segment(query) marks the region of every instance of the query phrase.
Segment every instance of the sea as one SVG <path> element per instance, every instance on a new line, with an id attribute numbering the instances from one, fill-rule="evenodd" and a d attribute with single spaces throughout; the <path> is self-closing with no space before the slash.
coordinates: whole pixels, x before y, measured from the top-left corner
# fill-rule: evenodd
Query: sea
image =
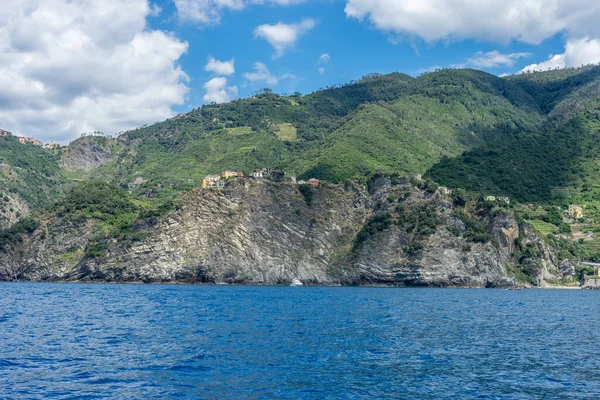
<path id="1" fill-rule="evenodd" d="M 600 399 L 600 291 L 562 290 L 438 289 L 399 288 L 93 284 L 39 283 L 0 283 L 0 399 L 448 399 Z"/>

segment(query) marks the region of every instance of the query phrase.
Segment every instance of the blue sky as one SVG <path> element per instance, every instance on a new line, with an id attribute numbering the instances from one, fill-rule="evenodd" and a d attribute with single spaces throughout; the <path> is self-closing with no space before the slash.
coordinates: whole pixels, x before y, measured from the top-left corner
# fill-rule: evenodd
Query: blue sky
<path id="1" fill-rule="evenodd" d="M 526 70 L 571 67 L 600 62 L 600 2 L 595 0 L 155 0 L 12 0 L 0 12 L 0 127 L 17 134 L 66 143 L 85 132 L 98 131 L 111 134 L 166 119 L 213 101 L 220 102 L 248 96 L 260 88 L 269 87 L 279 93 L 308 93 L 323 87 L 355 80 L 369 73 L 403 72 L 415 76 L 438 67 L 477 68 L 498 75 Z"/>
<path id="2" fill-rule="evenodd" d="M 210 55 L 218 60 L 235 60 L 235 74 L 228 79 L 228 85 L 238 86 L 239 97 L 246 97 L 260 88 L 269 87 L 279 93 L 290 93 L 297 91 L 308 93 L 325 86 L 348 82 L 374 72 L 382 73 L 401 72 L 414 76 L 438 66 L 445 67 L 464 64 L 478 52 L 498 51 L 504 54 L 530 53 L 514 61 L 513 65 L 506 64 L 491 66 L 465 65 L 498 75 L 517 72 L 535 62 L 543 61 L 551 54 L 558 54 L 564 51 L 563 33 L 558 33 L 538 44 L 527 44 L 514 40 L 504 43 L 473 39 L 429 43 L 419 38 L 408 40 L 396 40 L 390 33 L 376 29 L 372 24 L 347 17 L 344 11 L 345 1 L 325 1 L 284 7 L 255 5 L 248 7 L 242 11 L 224 10 L 219 25 L 203 26 L 192 21 L 182 21 L 176 17 L 176 8 L 171 1 L 157 3 L 163 10 L 160 15 L 149 20 L 152 27 L 172 31 L 181 39 L 189 43 L 189 49 L 178 61 L 191 79 L 188 85 L 191 89 L 186 104 L 176 107 L 177 112 L 186 112 L 207 102 L 202 99 L 205 93 L 203 85 L 216 75 L 205 71 L 204 67 Z M 300 37 L 280 58 L 271 59 L 276 50 L 265 40 L 254 36 L 253 31 L 259 25 L 280 23 L 293 24 L 303 19 L 312 19 L 316 21 L 316 26 Z M 262 82 L 250 82 L 242 76 L 246 72 L 251 72 L 255 62 L 263 62 L 274 76 L 292 75 L 296 78 L 281 79 L 276 85 Z M 322 54 L 329 54 L 329 63 L 318 62 Z"/>

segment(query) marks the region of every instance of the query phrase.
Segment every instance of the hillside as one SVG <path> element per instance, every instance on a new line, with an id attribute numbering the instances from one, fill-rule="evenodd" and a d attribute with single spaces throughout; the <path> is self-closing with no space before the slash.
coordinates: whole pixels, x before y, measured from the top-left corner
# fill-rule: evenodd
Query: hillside
<path id="1" fill-rule="evenodd" d="M 164 122 L 125 133 L 117 139 L 110 161 L 94 171 L 94 175 L 114 177 L 116 183 L 125 187 L 136 181 L 145 183 L 136 186 L 139 193 L 151 192 L 172 197 L 177 191 L 193 189 L 204 175 L 226 169 L 245 170 L 260 167 L 280 168 L 302 178 L 314 177 L 339 182 L 349 179 L 367 179 L 377 168 L 391 173 L 410 174 L 424 173 L 444 157 L 455 157 L 468 150 L 486 143 L 498 137 L 534 131 L 543 124 L 544 117 L 536 100 L 519 86 L 489 74 L 473 70 L 439 71 L 415 79 L 401 74 L 375 75 L 347 85 L 328 89 L 304 96 L 296 95 L 286 97 L 268 93 L 219 105 L 207 105 Z"/>
<path id="2" fill-rule="evenodd" d="M 516 279 L 533 285 L 551 280 L 570 282 L 585 269 L 572 262 L 600 259 L 600 66 L 500 77 L 473 70 L 442 70 L 415 78 L 402 74 L 372 75 L 355 82 L 305 95 L 282 96 L 266 91 L 251 98 L 204 106 L 154 125 L 141 127 L 116 137 L 86 136 L 57 151 L 20 143 L 9 134 L 0 137 L 0 251 L 8 268 L 3 279 L 74 279 L 277 283 L 298 275 L 315 283 L 362 283 L 493 286 Z M 248 172 L 256 168 L 282 169 L 286 173 L 263 183 L 231 181 L 223 193 L 198 189 L 203 176 L 227 170 Z M 456 255 L 452 272 L 433 269 L 449 251 Z M 326 180 L 320 189 L 292 184 L 292 177 Z M 304 240 L 289 238 L 286 249 L 274 245 L 283 232 L 297 232 Z M 385 174 L 385 191 L 377 194 L 377 182 Z M 483 200 L 490 196 L 508 196 L 512 201 Z M 430 210 L 422 202 L 433 197 L 437 200 Z M 438 184 L 454 189 L 452 200 Z M 291 263 L 296 270 L 279 270 L 281 264 Z M 424 175 L 425 181 L 398 177 Z M 257 240 L 265 243 L 266 249 L 252 247 Z M 481 272 L 477 268 L 487 271 L 485 277 L 468 278 Z M 271 220 L 283 216 L 294 224 Z M 144 254 L 151 254 L 157 262 L 150 262 Z M 475 242 L 479 253 L 472 254 Z"/>
<path id="3" fill-rule="evenodd" d="M 569 189 L 571 201 L 591 201 L 597 197 L 600 182 L 598 178 L 600 155 L 599 137 L 600 131 L 600 67 L 588 68 L 581 71 L 574 70 L 562 80 L 554 80 L 558 71 L 520 76 L 512 80 L 538 95 L 542 108 L 547 108 L 549 104 L 553 105 L 543 126 L 534 132 L 517 134 L 494 139 L 455 158 L 445 158 L 429 171 L 429 176 L 438 182 L 449 186 L 467 188 L 473 191 L 505 194 L 522 201 L 550 202 L 563 199 L 564 189 Z M 595 80 L 588 81 L 588 76 Z M 543 79 L 547 74 L 549 79 Z"/>
<path id="4" fill-rule="evenodd" d="M 59 156 L 57 152 L 47 150 L 29 143 L 21 144 L 16 137 L 6 133 L 6 135 L 0 135 L 0 228 L 6 227 L 29 214 L 30 210 L 39 210 L 49 204 L 62 195 L 64 182 L 58 163 Z"/>

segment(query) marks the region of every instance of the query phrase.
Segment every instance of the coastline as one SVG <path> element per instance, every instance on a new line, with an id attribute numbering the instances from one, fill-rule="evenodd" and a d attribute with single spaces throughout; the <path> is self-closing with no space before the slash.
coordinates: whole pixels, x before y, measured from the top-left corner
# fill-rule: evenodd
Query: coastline
<path id="1" fill-rule="evenodd" d="M 51 284 L 55 283 L 70 284 L 138 285 L 166 285 L 175 286 L 179 285 L 202 286 L 228 286 L 285 287 L 289 287 L 290 283 L 254 283 L 250 282 L 244 283 L 229 283 L 221 282 L 217 283 L 209 282 L 175 282 L 177 281 L 161 282 L 123 281 L 122 282 L 108 281 L 58 280 L 0 280 L 0 283 L 30 283 Z M 501 287 L 467 286 L 405 285 L 399 284 L 395 285 L 377 284 L 361 284 L 355 285 L 333 284 L 320 284 L 304 283 L 302 287 L 329 287 L 333 288 L 337 287 L 368 288 L 399 288 L 438 289 L 469 289 L 526 290 L 583 290 L 584 288 L 580 286 L 551 285 L 535 286 L 530 287 L 522 286 Z"/>

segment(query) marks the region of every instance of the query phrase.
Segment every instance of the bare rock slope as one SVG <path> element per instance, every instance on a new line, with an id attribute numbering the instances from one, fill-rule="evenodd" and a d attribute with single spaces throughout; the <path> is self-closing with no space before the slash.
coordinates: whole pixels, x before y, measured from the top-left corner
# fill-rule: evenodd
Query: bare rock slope
<path id="1" fill-rule="evenodd" d="M 34 232 L 0 254 L 0 280 L 53 280 L 131 282 L 189 282 L 268 284 L 282 284 L 297 278 L 312 284 L 355 284 L 481 287 L 511 286 L 517 283 L 509 271 L 518 263 L 514 239 L 532 240 L 542 246 L 533 233 L 523 231 L 509 212 L 500 210 L 480 210 L 481 215 L 467 218 L 442 191 L 416 187 L 406 180 L 391 182 L 389 178 L 377 178 L 367 187 L 354 184 L 321 186 L 303 194 L 295 184 L 262 180 L 235 181 L 225 190 L 196 190 L 181 196 L 175 210 L 155 223 L 140 226 L 140 241 L 97 237 L 96 221 L 52 217 Z M 548 253 L 542 271 L 548 277 L 560 274 L 560 270 Z M 476 238 L 473 234 L 473 225 L 483 229 Z M 102 251 L 91 254 L 91 247 Z"/>

